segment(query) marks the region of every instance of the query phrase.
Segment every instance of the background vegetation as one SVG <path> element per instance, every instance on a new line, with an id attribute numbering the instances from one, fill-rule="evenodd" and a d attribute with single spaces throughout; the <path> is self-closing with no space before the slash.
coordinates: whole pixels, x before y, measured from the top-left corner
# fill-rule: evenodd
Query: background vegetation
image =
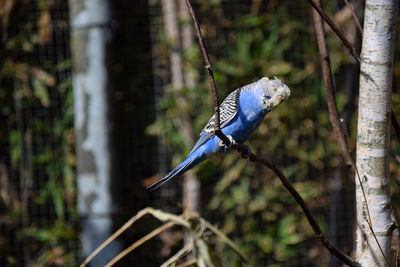
<path id="1" fill-rule="evenodd" d="M 0 265 L 19 265 L 25 260 L 19 255 L 30 255 L 30 262 L 35 265 L 76 265 L 79 227 L 75 201 L 76 197 L 73 119 L 73 98 L 70 73 L 70 53 L 55 46 L 60 37 L 68 48 L 68 17 L 66 1 L 5 1 L 1 14 L 2 48 L 0 54 L 0 226 Z M 307 1 L 252 1 L 204 0 L 195 1 L 205 40 L 209 49 L 221 100 L 234 89 L 265 76 L 277 76 L 292 88 L 291 99 L 272 112 L 248 142 L 252 149 L 279 164 L 317 216 L 326 233 L 347 253 L 352 249 L 354 178 L 343 165 L 329 121 L 310 9 Z M 329 255 L 316 240 L 299 207 L 270 171 L 242 160 L 236 152 L 219 155 L 201 164 L 193 170 L 201 179 L 202 191 L 202 215 L 217 225 L 238 244 L 249 257 L 253 266 L 267 263 L 271 266 L 327 264 Z M 135 135 L 135 141 L 148 144 L 153 136 L 162 136 L 163 143 L 158 145 L 167 147 L 170 152 L 170 168 L 176 166 L 192 148 L 182 138 L 177 125 L 181 113 L 189 113 L 194 133 L 198 134 L 213 112 L 209 83 L 196 42 L 184 55 L 184 66 L 196 82 L 195 88 L 173 88 L 166 86 L 156 111 L 152 109 L 151 123 L 140 121 L 134 107 L 128 112 L 137 123 L 144 123 L 146 130 Z M 327 35 L 336 84 L 337 102 L 350 134 L 354 138 L 358 80 L 357 68 L 334 35 L 327 30 Z M 169 83 L 169 63 L 170 45 L 163 32 L 162 24 L 156 24 L 157 31 L 151 36 L 159 66 L 154 76 L 160 77 L 165 85 Z M 393 203 L 397 214 L 400 197 L 399 142 L 393 137 L 391 166 Z M 162 207 L 156 196 L 150 197 L 137 179 L 128 181 L 124 192 L 133 192 L 144 200 L 142 204 L 152 201 L 154 206 Z M 400 98 L 398 85 L 400 80 L 399 54 L 397 50 L 395 61 L 393 89 L 393 110 L 400 116 Z M 345 5 L 344 1 L 325 1 L 325 10 L 338 19 Z M 141 49 L 135 47 L 119 59 L 123 67 L 125 62 L 149 60 L 149 55 L 132 53 Z M 345 33 L 356 36 L 354 43 L 359 46 L 360 39 L 351 16 L 340 24 Z M 216 251 L 233 266 L 239 266 L 239 259 L 229 249 L 216 245 Z M 150 5 L 143 4 L 144 19 L 161 16 L 159 0 Z M 153 85 L 153 77 L 143 71 L 136 73 L 137 84 Z M 170 202 L 175 208 L 181 206 L 179 194 Z M 185 107 L 177 104 L 178 96 L 187 99 Z M 122 95 L 132 93 L 125 83 Z M 137 90 L 132 94 L 147 97 Z M 170 182 L 178 186 L 180 178 Z M 130 31 L 125 28 L 119 28 L 120 33 Z M 354 149 L 354 140 L 349 143 Z M 115 47 L 122 50 L 127 47 Z"/>
<path id="2" fill-rule="evenodd" d="M 68 35 L 68 22 L 67 3 L 48 1 L 1 1 L 1 28 L 2 36 L 0 66 L 0 107 L 1 181 L 1 219 L 0 266 L 21 266 L 23 262 L 39 266 L 46 264 L 63 265 L 76 265 L 76 252 L 70 249 L 76 242 L 77 234 L 76 230 L 77 218 L 75 201 L 76 195 L 74 168 L 75 164 L 73 118 L 73 99 L 70 72 L 71 62 L 68 51 L 59 49 L 55 44 Z"/>
<path id="3" fill-rule="evenodd" d="M 354 174 L 344 167 L 336 140 L 329 121 L 324 87 L 320 70 L 320 60 L 315 38 L 310 7 L 306 1 L 254 1 L 249 5 L 234 8 L 226 1 L 198 1 L 198 15 L 210 54 L 221 101 L 232 90 L 265 76 L 278 76 L 293 90 L 290 99 L 267 116 L 264 122 L 248 142 L 254 151 L 263 155 L 283 167 L 285 173 L 316 214 L 326 233 L 345 251 L 351 251 L 352 246 L 353 216 Z M 267 262 L 275 266 L 299 265 L 299 259 L 304 257 L 304 261 L 318 265 L 327 261 L 328 254 L 315 240 L 306 219 L 292 197 L 284 189 L 271 171 L 240 159 L 240 155 L 234 152 L 207 160 L 194 170 L 202 181 L 204 213 L 212 217 L 225 233 L 230 234 L 250 257 L 253 265 L 259 265 Z M 182 112 L 188 113 L 193 121 L 194 132 L 199 133 L 213 111 L 208 77 L 203 69 L 203 62 L 196 42 L 185 54 L 185 65 L 196 79 L 196 88 L 169 88 L 160 104 L 163 114 L 147 131 L 152 134 L 162 134 L 167 145 L 175 151 L 171 165 L 171 169 L 184 159 L 191 145 L 184 142 L 174 123 Z M 357 66 L 333 33 L 327 30 L 327 38 L 334 72 L 337 105 L 350 135 L 349 142 L 354 154 L 355 146 L 358 75 Z M 356 47 L 360 46 L 361 36 L 344 2 L 325 2 L 323 7 L 337 22 Z M 395 200 L 398 196 L 398 164 L 393 160 L 391 167 L 393 175 L 392 195 Z M 159 56 L 168 62 L 168 43 L 160 32 Z M 183 94 L 189 100 L 186 107 L 179 106 L 175 100 Z M 226 249 L 225 257 L 229 263 L 235 256 Z M 394 82 L 394 108 L 397 101 L 397 86 Z M 393 138 L 393 152 L 398 151 L 397 139 Z M 347 20 L 340 19 L 347 11 Z M 399 73 L 395 67 L 395 78 Z M 354 9 L 355 14 L 362 10 Z"/>

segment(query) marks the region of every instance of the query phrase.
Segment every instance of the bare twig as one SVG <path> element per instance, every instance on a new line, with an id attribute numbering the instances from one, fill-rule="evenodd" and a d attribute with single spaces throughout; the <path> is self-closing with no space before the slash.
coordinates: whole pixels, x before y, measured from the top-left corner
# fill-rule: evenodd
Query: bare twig
<path id="1" fill-rule="evenodd" d="M 186 0 L 187 6 L 188 4 L 189 13 L 190 13 L 194 23 L 195 32 L 198 39 L 199 44 L 201 48 L 202 53 L 204 56 L 205 63 L 205 68 L 207 69 L 209 77 L 213 95 L 214 103 L 214 111 L 216 118 L 216 123 L 215 130 L 219 130 L 220 128 L 220 116 L 218 100 L 216 85 L 210 60 L 204 43 L 202 38 L 201 33 L 200 27 L 192 7 L 190 0 Z"/>
<path id="2" fill-rule="evenodd" d="M 353 8 L 353 6 L 348 0 L 344 0 L 347 6 L 350 10 L 353 18 L 357 26 L 357 27 L 361 34 L 363 33 L 363 30 L 358 18 Z"/>
<path id="3" fill-rule="evenodd" d="M 319 225 L 312 214 L 304 200 L 288 180 L 281 170 L 275 164 L 268 160 L 255 155 L 252 152 L 249 157 L 249 161 L 260 163 L 265 166 L 271 169 L 278 177 L 281 181 L 284 186 L 291 194 L 295 199 L 302 209 L 305 214 L 307 219 L 313 230 L 316 236 L 330 252 L 340 259 L 344 263 L 350 266 L 359 266 L 359 264 L 339 249 L 323 234 L 321 229 Z M 248 149 L 244 146 L 239 144 L 234 144 L 233 147 L 236 150 L 242 153 L 246 153 Z M 221 131 L 215 132 L 219 138 L 225 142 L 228 142 L 229 140 Z"/>
<path id="4" fill-rule="evenodd" d="M 152 238 L 156 236 L 162 232 L 176 224 L 175 222 L 171 221 L 166 223 L 154 230 L 137 241 L 121 252 L 109 262 L 104 266 L 107 267 L 111 267 L 121 259 L 131 252 L 131 251 L 135 249 Z"/>
<path id="5" fill-rule="evenodd" d="M 248 263 L 248 259 L 247 258 L 243 253 L 236 245 L 232 240 L 231 240 L 222 232 L 216 227 L 211 224 L 202 218 L 199 218 L 200 222 L 213 232 L 215 234 L 223 240 L 226 244 L 230 246 L 232 250 L 236 252 L 244 262 Z"/>
<path id="6" fill-rule="evenodd" d="M 295 199 L 302 209 L 316 236 L 330 252 L 339 258 L 344 263 L 350 266 L 359 266 L 359 264 L 339 249 L 323 234 L 321 229 L 302 197 L 291 184 L 281 170 L 273 163 L 266 159 L 257 156 L 250 152 L 249 159 L 250 161 L 260 163 L 269 168 L 278 176 L 282 183 Z M 207 69 L 211 69 L 208 53 L 204 45 L 195 14 L 190 3 L 190 0 L 186 0 L 192 17 L 194 22 L 197 34 Z M 229 143 L 229 139 L 223 134 L 219 127 L 219 123 L 218 123 L 214 133 L 225 143 Z M 243 154 L 248 153 L 248 149 L 244 146 L 240 144 L 233 144 L 232 147 Z M 215 97 L 217 94 L 214 79 L 212 71 L 208 73 L 210 77 L 212 92 Z M 214 108 L 217 109 L 217 103 L 214 96 Z"/>
<path id="7" fill-rule="evenodd" d="M 355 47 L 351 45 L 339 28 L 336 25 L 324 11 L 317 3 L 316 0 L 307 0 L 312 6 L 320 15 L 323 19 L 331 28 L 335 33 L 341 40 L 348 50 L 349 52 L 356 61 L 360 64 L 361 60 L 359 55 L 356 51 Z M 391 118 L 396 134 L 398 140 L 400 140 L 400 127 L 395 128 L 397 127 L 394 125 L 399 125 L 398 121 L 394 114 L 392 109 L 392 114 Z"/>
<path id="8" fill-rule="evenodd" d="M 197 261 L 198 263 L 197 259 L 192 259 L 188 261 L 181 264 L 175 267 L 184 267 L 193 266 L 197 266 Z"/>
<path id="9" fill-rule="evenodd" d="M 251 154 L 249 158 L 252 161 L 260 163 L 269 168 L 273 170 L 275 174 L 279 177 L 282 183 L 295 199 L 301 207 L 307 218 L 316 236 L 330 252 L 338 258 L 344 263 L 350 266 L 359 266 L 359 264 L 354 260 L 338 248 L 323 234 L 321 229 L 302 197 L 300 195 L 288 180 L 281 170 L 273 163 L 265 159 L 258 157 L 253 154 Z"/>
<path id="10" fill-rule="evenodd" d="M 327 101 L 329 112 L 329 117 L 337 139 L 339 145 L 343 156 L 347 166 L 352 166 L 352 160 L 346 140 L 345 140 L 340 122 L 339 115 L 337 108 L 333 86 L 332 78 L 332 74 L 330 64 L 330 60 L 326 43 L 325 38 L 325 34 L 322 19 L 314 9 L 313 14 L 314 23 L 318 46 L 321 58 L 322 72 L 326 91 Z"/>
<path id="11" fill-rule="evenodd" d="M 144 209 L 139 212 L 129 220 L 113 234 L 98 247 L 88 256 L 80 266 L 81 267 L 85 267 L 96 255 L 110 243 L 120 235 L 132 225 L 132 224 L 145 215 L 149 213 L 149 209 Z"/>
<path id="12" fill-rule="evenodd" d="M 344 35 L 336 25 L 330 18 L 323 10 L 316 1 L 317 0 L 308 0 L 308 1 L 324 20 L 332 29 L 341 40 L 355 60 L 359 63 L 361 62 L 360 57 L 355 49 L 346 38 Z"/>
<path id="13" fill-rule="evenodd" d="M 135 222 L 144 216 L 148 214 L 163 222 L 168 222 L 151 232 L 134 243 L 111 260 L 106 266 L 111 266 L 113 265 L 132 251 L 144 243 L 162 232 L 173 225 L 177 225 L 181 226 L 191 233 L 195 242 L 190 244 L 195 246 L 200 251 L 201 257 L 209 259 L 210 258 L 208 246 L 203 237 L 203 232 L 206 227 L 214 232 L 219 237 L 231 247 L 235 253 L 246 262 L 248 262 L 244 255 L 229 238 L 202 218 L 194 213 L 187 217 L 180 216 L 158 210 L 149 207 L 140 211 L 128 221 L 119 229 L 98 247 L 80 266 L 81 267 L 85 266 L 105 247 L 131 226 Z M 193 219 L 200 220 L 202 228 L 198 229 L 197 224 L 193 224 Z M 181 253 L 185 253 L 188 249 L 186 246 Z M 176 259 L 180 255 L 175 255 L 172 260 Z"/>
<path id="14" fill-rule="evenodd" d="M 84 267 L 102 250 L 115 239 L 119 236 L 125 231 L 134 223 L 145 215 L 150 214 L 155 217 L 161 221 L 165 221 L 169 220 L 186 228 L 190 228 L 190 224 L 181 217 L 176 215 L 165 213 L 159 210 L 156 210 L 152 208 L 148 207 L 140 211 L 134 216 L 130 219 L 113 234 L 108 238 L 97 248 L 90 254 L 80 266 L 80 267 Z M 137 241 L 138 242 L 141 240 Z"/>
<path id="15" fill-rule="evenodd" d="M 170 266 L 174 263 L 176 264 L 180 259 L 190 252 L 193 248 L 193 242 L 188 242 L 186 245 L 173 256 L 170 258 L 159 267 L 166 267 Z"/>

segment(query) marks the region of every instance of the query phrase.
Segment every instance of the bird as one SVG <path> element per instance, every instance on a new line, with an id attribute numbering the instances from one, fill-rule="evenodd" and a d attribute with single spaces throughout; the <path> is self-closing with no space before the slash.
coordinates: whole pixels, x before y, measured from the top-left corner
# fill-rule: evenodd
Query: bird
<path id="1" fill-rule="evenodd" d="M 182 174 L 206 159 L 218 152 L 225 152 L 235 143 L 243 144 L 260 125 L 263 121 L 264 117 L 274 108 L 284 101 L 288 99 L 290 95 L 290 88 L 278 78 L 270 79 L 267 77 L 263 77 L 257 81 L 241 87 L 231 92 L 224 100 L 219 107 L 220 113 L 220 129 L 230 140 L 230 144 L 225 144 L 215 135 L 216 115 L 213 115 L 200 133 L 200 137 L 185 159 L 175 168 L 162 178 L 148 187 L 148 190 L 153 191 L 174 177 Z M 250 148 L 248 147 L 248 154 L 250 154 Z"/>

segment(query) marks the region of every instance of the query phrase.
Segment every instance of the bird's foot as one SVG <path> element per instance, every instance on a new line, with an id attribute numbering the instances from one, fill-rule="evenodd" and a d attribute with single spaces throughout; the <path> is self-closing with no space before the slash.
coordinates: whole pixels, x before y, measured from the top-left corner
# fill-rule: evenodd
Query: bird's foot
<path id="1" fill-rule="evenodd" d="M 227 135 L 228 140 L 229 138 L 229 142 L 230 143 L 226 144 L 221 140 L 219 143 L 219 146 L 224 147 L 224 152 L 226 152 L 226 150 L 232 147 L 232 145 L 238 144 L 237 143 L 233 138 L 231 135 Z"/>
<path id="2" fill-rule="evenodd" d="M 241 146 L 245 147 L 246 151 L 244 152 L 242 152 L 242 158 L 245 159 L 249 158 L 252 152 L 250 147 L 246 145 L 243 145 Z"/>

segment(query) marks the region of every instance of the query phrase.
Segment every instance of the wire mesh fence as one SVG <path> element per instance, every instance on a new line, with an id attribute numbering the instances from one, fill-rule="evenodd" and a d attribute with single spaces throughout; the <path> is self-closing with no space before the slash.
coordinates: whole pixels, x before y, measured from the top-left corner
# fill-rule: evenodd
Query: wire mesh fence
<path id="1" fill-rule="evenodd" d="M 25 266 L 32 264 L 75 266 L 80 263 L 79 218 L 76 207 L 76 192 L 73 122 L 73 104 L 68 1 L 28 1 L 29 3 L 13 10 L 21 19 L 18 26 L 11 26 L 9 42 L 16 47 L 2 65 L 12 71 L 3 72 L 1 82 L 0 186 L 2 199 L 0 253 L 0 266 Z M 292 86 L 292 99 L 278 111 L 270 114 L 249 142 L 255 151 L 267 156 L 281 165 L 317 216 L 329 238 L 347 253 L 352 251 L 354 188 L 349 173 L 343 166 L 330 129 L 314 40 L 309 5 L 293 1 L 228 0 L 224 1 L 193 1 L 214 66 L 221 100 L 231 91 L 262 76 L 279 76 Z M 191 144 L 184 142 L 179 131 L 183 112 L 188 114 L 193 132 L 196 136 L 212 114 L 212 103 L 207 79 L 196 41 L 186 50 L 180 49 L 183 68 L 194 81 L 195 87 L 172 88 L 170 58 L 172 42 L 166 35 L 162 0 L 138 1 L 118 0 L 109 5 L 113 11 L 113 52 L 114 62 L 116 144 L 119 170 L 118 185 L 118 209 L 114 216 L 116 228 L 143 207 L 149 206 L 180 214 L 184 208 L 181 178 L 177 178 L 153 193 L 146 192 L 145 186 L 159 178 L 183 159 Z M 296 204 L 269 171 L 242 160 L 234 153 L 211 158 L 193 171 L 201 181 L 201 215 L 222 229 L 251 257 L 253 266 L 341 266 L 315 239 Z M 183 234 L 175 228 L 156 240 L 130 255 L 121 262 L 121 266 L 157 266 L 183 244 Z M 339 42 L 333 37 L 328 39 L 332 50 L 340 109 L 344 110 L 347 96 L 354 93 L 358 75 L 352 62 L 341 51 Z M 150 219 L 127 232 L 122 243 L 128 245 L 158 224 Z M 215 250 L 223 256 L 226 265 L 239 264 L 238 259 L 217 244 Z M 339 13 L 344 5 L 343 1 L 333 1 L 325 8 L 332 13 Z M 348 128 L 354 131 L 354 103 L 347 110 Z M 192 22 L 178 17 L 179 30 Z M 179 14 L 182 1 L 175 1 Z M 176 98 L 187 99 L 177 104 Z"/>
<path id="2" fill-rule="evenodd" d="M 2 139 L 3 146 L 1 152 L 4 169 L 1 186 L 3 203 L 2 208 L 2 231 L 7 237 L 1 245 L 1 266 L 19 266 L 44 263 L 73 266 L 78 264 L 78 241 L 73 233 L 77 227 L 77 221 L 75 203 L 75 183 L 73 179 L 73 140 L 72 105 L 69 41 L 68 18 L 68 6 L 66 2 L 60 1 L 42 3 L 31 1 L 21 5 L 11 4 L 9 28 L 4 30 L 9 34 L 6 38 L 8 51 L 2 59 L 2 67 L 1 90 L 8 93 L 3 94 L 2 113 L 4 120 Z"/>

